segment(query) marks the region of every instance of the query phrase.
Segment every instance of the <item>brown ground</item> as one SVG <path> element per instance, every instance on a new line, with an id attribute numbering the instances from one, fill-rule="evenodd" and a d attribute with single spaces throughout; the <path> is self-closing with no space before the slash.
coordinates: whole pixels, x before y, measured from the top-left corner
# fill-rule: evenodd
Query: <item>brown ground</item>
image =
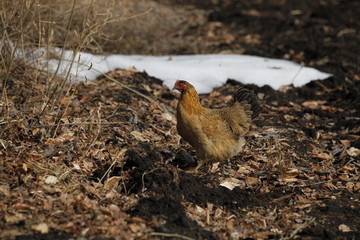
<path id="1" fill-rule="evenodd" d="M 245 151 L 228 162 L 212 166 L 197 175 L 182 169 L 193 162 L 194 151 L 176 135 L 174 114 L 178 96 L 147 74 L 120 70 L 108 75 L 138 92 L 133 92 L 102 76 L 94 82 L 69 86 L 69 93 L 49 107 L 45 115 L 40 109 L 45 86 L 40 82 L 26 81 L 26 77 L 8 82 L 8 105 L 0 107 L 10 113 L 3 122 L 11 120 L 11 124 L 1 124 L 0 170 L 0 238 L 6 239 L 250 239 L 360 239 L 360 103 L 359 99 L 360 87 L 359 62 L 360 42 L 360 1 L 208 1 L 193 0 L 186 8 L 207 13 L 204 24 L 191 24 L 183 26 L 179 35 L 196 46 L 197 52 L 239 52 L 277 58 L 289 59 L 335 74 L 325 81 L 314 81 L 301 88 L 289 87 L 276 91 L 268 87 L 245 86 L 257 94 L 263 110 L 247 137 L 248 143 Z M 242 85 L 230 79 L 226 85 L 200 97 L 204 106 L 219 107 L 228 104 L 231 95 Z M 193 50 L 173 45 L 170 53 L 189 53 Z M 159 1 L 167 6 L 176 6 L 172 1 Z M 231 190 L 223 187 L 224 183 L 236 187 Z M 177 37 L 175 28 L 172 36 Z"/>

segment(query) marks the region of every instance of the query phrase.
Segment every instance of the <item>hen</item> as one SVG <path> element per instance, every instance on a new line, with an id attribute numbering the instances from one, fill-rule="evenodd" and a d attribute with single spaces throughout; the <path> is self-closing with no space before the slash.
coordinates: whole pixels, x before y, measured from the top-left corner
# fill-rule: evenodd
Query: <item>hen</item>
<path id="1" fill-rule="evenodd" d="M 173 88 L 181 92 L 181 96 L 177 106 L 177 130 L 181 137 L 185 140 L 196 150 L 198 163 L 196 169 L 200 168 L 204 163 L 222 161 L 229 159 L 239 153 L 243 148 L 245 144 L 245 140 L 243 136 L 248 132 L 252 120 L 258 115 L 260 108 L 257 102 L 255 95 L 249 90 L 241 88 L 234 94 L 234 102 L 231 106 L 220 109 L 211 109 L 201 106 L 197 92 L 193 86 L 186 81 L 177 80 Z"/>

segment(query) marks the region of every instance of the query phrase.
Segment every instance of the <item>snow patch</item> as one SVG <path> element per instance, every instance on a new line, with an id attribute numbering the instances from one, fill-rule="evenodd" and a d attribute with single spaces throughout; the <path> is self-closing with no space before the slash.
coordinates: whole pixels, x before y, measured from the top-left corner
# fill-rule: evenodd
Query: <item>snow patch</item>
<path id="1" fill-rule="evenodd" d="M 296 87 L 301 86 L 313 80 L 320 80 L 328 78 L 332 74 L 325 73 L 313 68 L 305 67 L 287 60 L 272 59 L 255 56 L 230 54 L 213 54 L 169 56 L 116 55 L 103 56 L 80 52 L 73 57 L 73 51 L 64 51 L 61 61 L 57 59 L 51 59 L 46 66 L 54 74 L 59 65 L 58 75 L 65 76 L 70 69 L 70 74 L 78 80 L 82 81 L 87 80 L 93 80 L 100 75 L 116 69 L 124 69 L 135 68 L 139 71 L 144 71 L 152 76 L 163 80 L 165 85 L 172 88 L 176 80 L 186 80 L 193 84 L 199 93 L 210 93 L 214 87 L 218 87 L 224 84 L 229 78 L 240 82 L 244 84 L 255 84 L 259 86 L 268 85 L 275 89 L 279 89 L 281 86 L 293 84 Z M 54 49 L 60 55 L 62 49 Z M 45 49 L 40 49 L 38 52 L 39 55 Z M 72 59 L 76 61 L 71 65 Z"/>

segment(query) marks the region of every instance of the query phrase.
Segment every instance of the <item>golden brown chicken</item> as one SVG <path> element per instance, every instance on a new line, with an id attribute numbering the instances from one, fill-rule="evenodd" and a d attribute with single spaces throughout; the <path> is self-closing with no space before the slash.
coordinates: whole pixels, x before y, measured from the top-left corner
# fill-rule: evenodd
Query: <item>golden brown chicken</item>
<path id="1" fill-rule="evenodd" d="M 234 102 L 231 106 L 220 109 L 211 109 L 200 106 L 199 97 L 194 87 L 186 81 L 177 80 L 173 88 L 182 93 L 177 108 L 177 129 L 180 136 L 190 144 L 197 152 L 197 156 L 198 164 L 197 169 L 206 163 L 226 160 L 236 155 L 243 149 L 245 142 L 244 136 L 248 131 L 251 124 L 251 120 L 255 118 L 259 113 L 260 109 L 255 96 L 251 91 L 241 88 L 234 94 Z"/>

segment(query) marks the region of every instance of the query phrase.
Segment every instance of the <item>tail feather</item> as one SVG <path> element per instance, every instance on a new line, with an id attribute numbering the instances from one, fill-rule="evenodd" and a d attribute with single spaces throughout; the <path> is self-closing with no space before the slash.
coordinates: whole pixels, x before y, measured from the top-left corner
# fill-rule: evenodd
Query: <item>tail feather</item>
<path id="1" fill-rule="evenodd" d="M 254 93 L 253 92 L 249 90 L 244 88 L 241 88 L 237 90 L 238 91 L 234 94 L 234 98 L 236 102 L 245 102 L 249 104 L 250 106 L 250 110 L 252 111 L 251 118 L 252 119 L 256 118 L 259 114 L 261 110 L 256 97 Z"/>

